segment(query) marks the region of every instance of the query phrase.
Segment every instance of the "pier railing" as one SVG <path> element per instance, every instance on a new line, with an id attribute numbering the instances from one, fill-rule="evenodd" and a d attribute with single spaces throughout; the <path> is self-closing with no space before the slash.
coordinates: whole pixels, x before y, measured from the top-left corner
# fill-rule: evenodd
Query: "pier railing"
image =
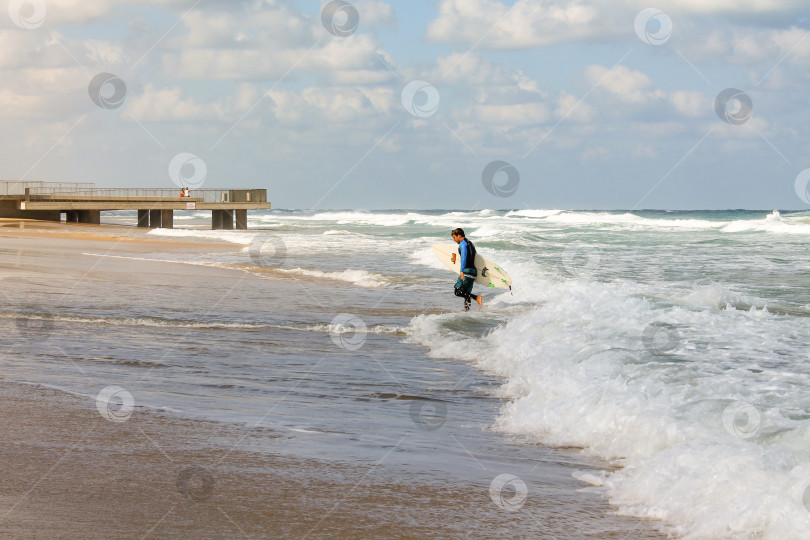
<path id="1" fill-rule="evenodd" d="M 48 187 L 29 187 L 25 193 L 33 200 L 42 199 L 69 201 L 77 201 L 97 199 L 128 201 L 135 201 L 153 199 L 170 199 L 179 197 L 180 189 L 152 188 L 107 188 L 73 189 L 69 190 L 47 186 Z M 193 200 L 199 200 L 208 203 L 230 202 L 230 189 L 194 189 L 189 191 L 189 197 Z"/>
<path id="2" fill-rule="evenodd" d="M 33 181 L 0 181 L 0 196 L 20 196 L 25 194 L 25 190 L 31 188 L 41 188 L 46 187 L 50 189 L 69 192 L 73 190 L 82 189 L 92 189 L 95 185 L 92 183 L 70 182 L 55 182 Z"/>
<path id="3" fill-rule="evenodd" d="M 82 183 L 30 181 L 0 181 L 0 197 L 24 197 L 28 200 L 79 201 L 98 200 L 137 201 L 179 198 L 181 188 L 98 188 L 92 183 Z M 190 189 L 189 200 L 207 203 L 266 202 L 266 189 Z"/>

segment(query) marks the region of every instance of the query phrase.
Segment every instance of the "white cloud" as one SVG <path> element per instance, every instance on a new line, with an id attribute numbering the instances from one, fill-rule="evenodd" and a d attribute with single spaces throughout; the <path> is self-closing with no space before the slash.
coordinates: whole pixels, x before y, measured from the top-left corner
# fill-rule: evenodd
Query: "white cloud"
<path id="1" fill-rule="evenodd" d="M 39 29 L 46 30 L 61 25 L 81 24 L 100 19 L 108 14 L 121 1 L 97 1 L 75 0 L 45 0 L 45 17 Z M 18 28 L 11 20 L 7 9 L 10 2 L 3 2 L 3 6 L 0 12 L 0 27 Z M 20 9 L 23 17 L 29 16 L 33 13 L 32 6 L 27 2 L 21 2 Z"/>
<path id="2" fill-rule="evenodd" d="M 472 117 L 481 123 L 494 125 L 511 126 L 522 126 L 546 123 L 551 117 L 551 113 L 548 106 L 543 103 L 524 103 L 520 104 L 498 105 L 475 105 L 470 110 Z"/>
<path id="3" fill-rule="evenodd" d="M 334 124 L 343 124 L 361 121 L 365 127 L 368 121 L 376 122 L 383 115 L 391 111 L 395 104 L 395 97 L 392 91 L 381 89 L 353 89 L 338 87 L 309 87 L 298 93 L 287 90 L 275 90 L 267 94 L 271 101 L 271 109 L 276 118 L 283 123 L 290 125 L 302 124 L 326 132 L 331 132 Z"/>
<path id="4" fill-rule="evenodd" d="M 255 5 L 239 13 L 214 13 L 198 11 L 189 14 L 182 22 L 187 32 L 168 41 L 162 57 L 164 71 L 173 76 L 191 80 L 257 80 L 278 79 L 284 76 L 295 77 L 303 73 L 311 73 L 323 77 L 331 83 L 350 84 L 378 84 L 392 79 L 396 64 L 395 60 L 383 50 L 377 39 L 371 35 L 359 33 L 349 38 L 338 38 L 330 35 L 315 21 L 294 10 L 288 5 L 280 3 L 271 6 Z M 378 23 L 393 18 L 381 2 L 371 2 L 368 9 Z"/>
<path id="5" fill-rule="evenodd" d="M 656 159 L 661 156 L 656 149 L 649 145 L 640 143 L 635 146 L 632 151 L 631 156 L 639 158 Z"/>
<path id="6" fill-rule="evenodd" d="M 616 66 L 611 69 L 598 65 L 590 65 L 585 70 L 585 78 L 591 84 L 609 92 L 622 101 L 634 104 L 645 104 L 665 98 L 666 94 L 661 90 L 656 89 L 648 76 L 640 71 L 634 71 L 622 65 Z"/>
<path id="7" fill-rule="evenodd" d="M 787 13 L 806 9 L 807 5 L 803 0 L 713 0 L 709 2 L 702 0 L 665 0 L 660 3 L 660 9 L 669 10 L 675 13 L 706 15 L 712 15 L 723 14 L 731 16 L 739 16 L 781 13 Z"/>
<path id="8" fill-rule="evenodd" d="M 224 120 L 227 116 L 225 109 L 222 104 L 200 103 L 191 98 L 183 96 L 182 90 L 178 87 L 173 87 L 158 89 L 151 85 L 147 85 L 143 93 L 136 96 L 128 96 L 126 112 L 140 122 L 144 121 L 153 122 L 193 122 L 205 120 Z"/>
<path id="9" fill-rule="evenodd" d="M 440 0 L 437 17 L 428 25 L 427 38 L 431 41 L 441 43 L 456 43 L 492 49 L 523 49 L 531 47 L 542 47 L 571 42 L 591 41 L 608 37 L 620 37 L 634 41 L 633 22 L 640 10 L 651 7 L 647 0 L 635 0 L 631 2 L 620 2 L 605 0 L 518 0 L 511 6 L 499 0 Z M 699 17 L 715 16 L 720 23 L 744 20 L 763 25 L 763 15 L 780 15 L 785 21 L 806 11 L 806 0 L 660 0 L 654 7 L 661 9 L 673 19 L 675 37 L 697 24 Z M 757 46 L 752 42 L 741 42 L 734 45 L 742 52 L 747 48 Z"/>
<path id="10" fill-rule="evenodd" d="M 452 53 L 445 56 L 439 56 L 436 61 L 436 68 L 426 76 L 429 80 L 440 81 L 450 84 L 483 85 L 489 86 L 512 85 L 520 73 L 510 72 L 504 67 L 495 65 L 488 59 L 476 54 L 466 53 Z"/>
<path id="11" fill-rule="evenodd" d="M 592 121 L 596 114 L 596 110 L 584 100 L 573 95 L 563 92 L 557 100 L 557 106 L 555 110 L 555 114 L 558 118 L 580 123 L 587 123 Z"/>
<path id="12" fill-rule="evenodd" d="M 750 139 L 755 138 L 760 139 L 764 136 L 775 135 L 769 132 L 771 125 L 769 121 L 762 117 L 754 115 L 743 124 L 737 125 L 726 123 L 718 119 L 714 126 L 714 133 L 717 137 L 732 139 Z"/>
<path id="13" fill-rule="evenodd" d="M 497 49 L 524 48 L 574 41 L 610 34 L 612 30 L 605 24 L 606 14 L 600 15 L 598 3 L 572 2 L 557 0 L 542 2 L 535 0 L 519 0 L 511 7 L 495 0 L 442 0 L 438 7 L 438 17 L 429 24 L 426 37 L 431 41 L 443 43 L 479 43 L 483 46 Z"/>
<path id="14" fill-rule="evenodd" d="M 686 36 L 683 42 L 683 52 L 693 61 L 704 63 L 720 62 L 750 67 L 762 76 L 777 66 L 789 66 L 803 68 L 810 67 L 810 31 L 796 27 L 784 28 L 745 28 L 728 25 L 722 28 L 714 28 L 706 30 L 703 26 L 697 27 Z"/>
<path id="15" fill-rule="evenodd" d="M 53 112 L 53 109 L 48 100 L 44 96 L 23 95 L 13 91 L 5 89 L 0 91 L 0 110 L 4 110 L 4 117 L 22 118 L 45 117 L 47 112 Z"/>
<path id="16" fill-rule="evenodd" d="M 647 137 L 663 138 L 678 135 L 686 132 L 687 127 L 684 123 L 675 121 L 667 121 L 663 122 L 633 122 L 628 125 L 629 131 L 636 134 Z"/>
<path id="17" fill-rule="evenodd" d="M 585 70 L 585 78 L 587 82 L 597 87 L 596 93 L 613 99 L 613 101 L 632 106 L 633 110 L 623 110 L 614 106 L 611 111 L 627 118 L 633 111 L 638 112 L 639 107 L 649 108 L 668 103 L 673 111 L 677 112 L 679 116 L 687 118 L 698 118 L 713 115 L 713 98 L 701 92 L 686 90 L 676 90 L 668 92 L 656 87 L 652 80 L 644 72 L 629 69 L 625 66 L 616 66 L 611 69 L 597 65 L 590 65 Z M 656 118 L 653 122 L 660 122 L 660 118 Z M 667 114 L 662 108 L 661 114 Z"/>
<path id="18" fill-rule="evenodd" d="M 676 110 L 685 117 L 696 118 L 706 116 L 712 111 L 713 103 L 713 99 L 700 92 L 682 90 L 671 93 L 668 97 L 669 101 Z"/>
<path id="19" fill-rule="evenodd" d="M 591 162 L 598 161 L 603 162 L 607 161 L 610 156 L 610 152 L 606 148 L 600 147 L 588 147 L 582 152 L 581 157 L 584 162 Z"/>
<path id="20" fill-rule="evenodd" d="M 90 67 L 98 63 L 108 65 L 121 61 L 123 53 L 120 45 L 107 41 L 70 39 L 55 31 L 42 33 L 34 32 L 9 32 L 0 33 L 0 70 L 14 70 L 64 68 L 85 66 Z"/>
<path id="21" fill-rule="evenodd" d="M 360 17 L 360 29 L 363 30 L 372 27 L 382 26 L 395 27 L 397 24 L 397 18 L 392 6 L 386 2 L 377 0 L 352 0 L 352 3 L 357 10 Z"/>
<path id="22" fill-rule="evenodd" d="M 334 126 L 340 124 L 372 121 L 391 112 L 396 102 L 394 94 L 390 89 L 351 89 L 343 87 L 308 87 L 299 92 L 277 89 L 268 92 L 253 84 L 241 84 L 232 96 L 213 101 L 202 102 L 186 95 L 180 87 L 156 88 L 152 85 L 147 85 L 143 93 L 128 99 L 126 112 L 140 122 L 209 122 L 231 124 L 250 111 L 253 118 L 260 117 L 266 112 L 270 112 L 270 117 L 288 126 L 296 126 L 305 131 L 311 129 L 325 133 L 332 133 Z M 260 124 L 244 124 L 244 127 L 261 128 Z"/>

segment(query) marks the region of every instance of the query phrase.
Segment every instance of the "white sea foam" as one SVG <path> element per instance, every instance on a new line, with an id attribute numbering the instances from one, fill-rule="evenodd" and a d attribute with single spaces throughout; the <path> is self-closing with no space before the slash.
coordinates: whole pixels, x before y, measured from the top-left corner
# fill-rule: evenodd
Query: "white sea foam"
<path id="1" fill-rule="evenodd" d="M 782 217 L 777 210 L 761 219 L 739 219 L 731 221 L 696 219 L 661 219 L 642 216 L 630 213 L 586 212 L 551 210 L 523 210 L 508 212 L 505 217 L 521 217 L 540 218 L 545 222 L 569 225 L 599 225 L 615 227 L 702 230 L 718 229 L 724 232 L 739 232 L 758 231 L 785 234 L 810 234 L 810 219 L 806 216 Z"/>
<path id="2" fill-rule="evenodd" d="M 556 210 L 552 209 L 548 210 L 532 209 L 526 210 L 519 210 L 509 211 L 504 217 L 517 217 L 540 218 L 545 218 L 559 214 L 563 212 L 563 210 Z"/>
<path id="3" fill-rule="evenodd" d="M 810 525 L 810 515 L 802 503 L 802 495 L 810 482 L 810 461 L 806 454 L 808 420 L 791 420 L 798 383 L 807 395 L 810 378 L 767 368 L 773 349 L 800 357 L 807 330 L 803 321 L 785 321 L 762 311 L 719 310 L 717 305 L 735 298 L 726 289 L 706 286 L 683 298 L 703 310 L 680 306 L 662 309 L 639 296 L 631 283 L 600 283 L 577 280 L 551 283 L 536 275 L 533 281 L 546 300 L 540 307 L 517 314 L 506 324 L 482 338 L 447 329 L 456 314 L 415 317 L 409 331 L 412 340 L 430 347 L 431 355 L 464 359 L 505 379 L 499 394 L 508 400 L 496 425 L 503 431 L 555 446 L 579 446 L 624 466 L 618 472 L 584 473 L 582 480 L 600 487 L 623 514 L 667 521 L 676 535 L 693 538 L 805 538 Z M 746 431 L 739 424 L 752 423 L 751 416 L 734 417 L 736 403 L 745 403 L 762 416 L 753 430 Z M 672 345 L 656 356 L 649 351 L 657 331 L 673 332 Z M 795 332 L 794 340 L 774 339 Z"/>
<path id="4" fill-rule="evenodd" d="M 481 226 L 476 228 L 470 232 L 465 231 L 465 233 L 469 235 L 470 238 L 483 239 L 491 239 L 505 232 L 505 228 L 494 225 L 489 224 L 485 224 Z"/>
<path id="5" fill-rule="evenodd" d="M 710 283 L 708 284 L 695 284 L 692 291 L 684 295 L 677 297 L 676 300 L 684 305 L 696 307 L 714 308 L 719 309 L 740 304 L 744 302 L 741 296 L 728 289 L 720 283 Z"/>
<path id="6" fill-rule="evenodd" d="M 373 325 L 358 326 L 349 324 L 320 324 L 308 328 L 309 330 L 327 333 L 335 335 L 363 333 L 378 334 L 401 335 L 406 335 L 406 330 L 400 327 L 379 324 Z"/>
<path id="7" fill-rule="evenodd" d="M 322 279 L 344 281 L 359 286 L 369 288 L 375 288 L 384 287 L 390 285 L 391 281 L 387 278 L 379 274 L 376 274 L 362 270 L 348 269 L 341 272 L 327 272 L 308 269 L 297 268 L 293 269 L 279 269 L 275 271 L 287 274 L 296 275 L 302 275 Z"/>
<path id="8" fill-rule="evenodd" d="M 257 236 L 258 232 L 251 232 L 231 230 L 182 229 L 175 229 L 157 228 L 149 231 L 148 235 L 152 236 L 174 238 L 184 238 L 223 241 L 236 244 L 249 244 Z"/>
<path id="9" fill-rule="evenodd" d="M 409 257 L 411 259 L 417 264 L 436 269 L 447 269 L 437 258 L 430 244 L 429 246 L 420 248 L 411 253 Z"/>
<path id="10" fill-rule="evenodd" d="M 376 288 L 388 286 L 393 283 L 392 279 L 382 275 L 363 270 L 349 269 L 339 272 L 328 272 L 316 270 L 297 268 L 291 269 L 273 268 L 272 271 L 290 275 L 300 275 L 322 279 L 344 281 L 364 288 Z M 147 257 L 129 256 L 89 253 L 83 253 L 87 255 L 105 258 L 114 258 L 185 264 L 200 266 L 208 266 L 231 269 L 243 269 L 245 261 L 241 258 L 235 258 L 231 255 L 223 254 L 212 254 L 207 257 L 199 254 L 189 255 L 178 255 L 174 257 L 164 254 L 154 258 Z"/>
<path id="11" fill-rule="evenodd" d="M 0 319 L 21 319 L 42 320 L 89 325 L 132 327 L 173 328 L 195 330 L 264 330 L 269 329 L 302 331 L 337 334 L 358 331 L 355 327 L 324 323 L 278 324 L 259 322 L 232 322 L 212 320 L 208 321 L 195 321 L 154 317 L 97 317 L 28 313 L 9 311 L 0 311 Z M 376 334 L 405 335 L 405 329 L 397 326 L 381 324 L 374 324 L 365 326 L 364 332 Z"/>
<path id="12" fill-rule="evenodd" d="M 406 214 L 391 213 L 391 214 L 382 213 L 352 212 L 327 212 L 314 215 L 312 220 L 323 221 L 334 221 L 338 224 L 358 224 L 384 226 L 385 227 L 406 225 L 415 218 L 423 218 L 423 215 L 410 213 Z"/>
<path id="13" fill-rule="evenodd" d="M 618 214 L 602 212 L 562 212 L 547 217 L 546 221 L 555 223 L 573 225 L 593 225 L 616 226 L 635 228 L 657 228 L 680 229 L 716 229 L 724 226 L 727 222 L 714 221 L 697 219 L 661 219 L 649 218 L 629 213 Z"/>
<path id="14" fill-rule="evenodd" d="M 776 211 L 762 219 L 756 220 L 738 220 L 727 224 L 722 230 L 729 233 L 748 232 L 765 232 L 779 234 L 802 235 L 810 235 L 810 223 L 807 217 L 783 217 Z"/>

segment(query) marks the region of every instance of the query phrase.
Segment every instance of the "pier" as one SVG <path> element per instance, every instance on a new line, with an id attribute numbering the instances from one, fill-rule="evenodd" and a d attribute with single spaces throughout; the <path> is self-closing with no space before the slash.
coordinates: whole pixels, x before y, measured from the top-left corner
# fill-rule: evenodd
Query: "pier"
<path id="1" fill-rule="evenodd" d="M 152 228 L 173 228 L 174 211 L 211 211 L 212 229 L 247 229 L 247 210 L 271 209 L 266 189 L 191 189 L 188 197 L 179 197 L 180 189 L 149 188 L 99 188 L 91 183 L 70 183 L 31 181 L 0 181 L 0 218 L 22 218 L 80 223 L 99 224 L 102 211 L 137 210 L 137 226 Z"/>

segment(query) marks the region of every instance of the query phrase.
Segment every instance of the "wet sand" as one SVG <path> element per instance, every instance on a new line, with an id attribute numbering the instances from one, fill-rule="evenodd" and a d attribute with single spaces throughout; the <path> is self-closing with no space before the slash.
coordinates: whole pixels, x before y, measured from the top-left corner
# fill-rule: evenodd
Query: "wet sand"
<path id="1" fill-rule="evenodd" d="M 0 381 L 0 422 L 4 435 L 0 449 L 0 538 L 296 538 L 359 537 L 366 538 L 447 537 L 620 538 L 662 538 L 651 523 L 613 516 L 607 503 L 594 495 L 584 495 L 569 487 L 576 482 L 549 477 L 547 483 L 534 484 L 518 512 L 499 507 L 491 497 L 489 481 L 411 474 L 386 467 L 386 459 L 401 448 L 382 448 L 377 463 L 301 459 L 273 450 L 281 435 L 269 429 L 188 419 L 175 414 L 136 407 L 130 418 L 115 423 L 98 412 L 95 400 L 52 389 Z M 81 252 L 102 242 L 114 254 L 121 236 L 126 237 L 126 252 L 166 250 L 234 250 L 234 245 L 223 246 L 142 239 L 120 227 L 62 226 L 47 224 L 25 224 L 24 228 L 7 223 L 0 227 L 0 283 L 13 286 L 16 280 L 40 279 L 44 283 L 83 278 L 77 294 L 92 294 L 132 272 L 140 272 L 157 287 L 179 288 L 196 274 L 212 273 L 242 281 L 246 273 L 216 268 L 115 259 L 98 260 Z M 54 263 L 48 269 L 33 261 L 44 257 Z M 504 491 L 507 503 L 515 493 Z M 54 292 L 45 287 L 43 297 Z M 18 347 L 12 354 L 26 354 Z"/>
<path id="2" fill-rule="evenodd" d="M 384 458 L 378 465 L 358 466 L 253 453 L 240 450 L 248 437 L 271 444 L 275 434 L 206 422 L 184 420 L 166 414 L 136 409 L 125 422 L 110 422 L 96 410 L 94 402 L 55 390 L 3 382 L 0 386 L 0 417 L 4 437 L 0 447 L 0 473 L 3 479 L 0 495 L 0 536 L 7 538 L 195 538 L 286 537 L 305 538 L 348 537 L 387 538 L 440 537 L 635 538 L 660 538 L 628 520 L 625 529 L 610 531 L 581 522 L 567 523 L 555 518 L 554 508 L 565 504 L 565 493 L 532 493 L 517 513 L 496 507 L 486 485 L 453 482 L 431 483 L 397 481 L 386 474 Z M 212 450 L 212 442 L 232 441 L 232 450 Z"/>

